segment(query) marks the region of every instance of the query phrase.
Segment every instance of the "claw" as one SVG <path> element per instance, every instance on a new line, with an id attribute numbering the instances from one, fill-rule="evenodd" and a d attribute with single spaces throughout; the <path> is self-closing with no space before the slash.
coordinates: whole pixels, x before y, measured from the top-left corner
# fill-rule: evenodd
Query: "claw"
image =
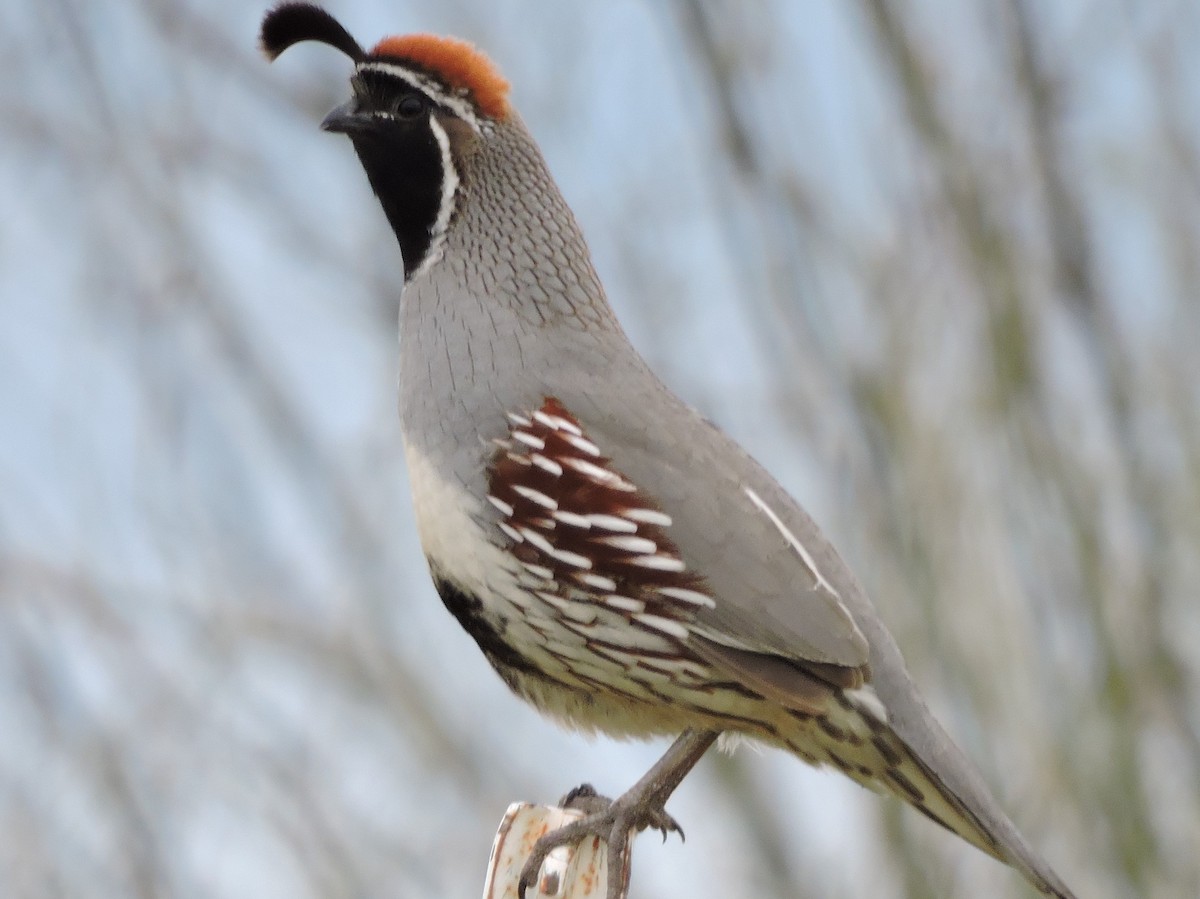
<path id="1" fill-rule="evenodd" d="M 584 784 L 568 792 L 559 803 L 560 807 L 578 810 L 584 813 L 583 817 L 546 834 L 537 840 L 522 869 L 518 885 L 518 899 L 525 899 L 527 890 L 536 884 L 542 867 L 549 853 L 560 847 L 576 844 L 586 837 L 594 835 L 604 841 L 609 854 L 608 899 L 619 899 L 625 895 L 629 874 L 629 855 L 633 836 L 640 830 L 652 828 L 661 831 L 664 843 L 671 832 L 683 833 L 677 822 L 659 806 L 654 798 L 629 793 L 614 801 L 598 794 L 590 784 Z"/>
<path id="2" fill-rule="evenodd" d="M 667 752 L 635 786 L 614 801 L 600 796 L 590 784 L 584 784 L 566 793 L 559 806 L 583 812 L 583 817 L 546 834 L 536 841 L 521 871 L 517 890 L 519 899 L 525 899 L 527 888 L 536 883 L 546 857 L 554 849 L 575 844 L 592 834 L 604 841 L 608 854 L 607 899 L 626 899 L 630 873 L 632 841 L 637 832 L 649 828 L 659 829 L 665 842 L 670 833 L 677 832 L 684 839 L 683 828 L 665 811 L 664 803 L 685 776 L 717 738 L 717 732 L 688 730 L 681 734 Z"/>
<path id="3" fill-rule="evenodd" d="M 599 794 L 591 784 L 584 783 L 569 791 L 559 802 L 559 807 L 566 809 L 574 809 L 582 812 L 586 815 L 594 815 L 604 811 L 611 805 L 612 800 Z"/>

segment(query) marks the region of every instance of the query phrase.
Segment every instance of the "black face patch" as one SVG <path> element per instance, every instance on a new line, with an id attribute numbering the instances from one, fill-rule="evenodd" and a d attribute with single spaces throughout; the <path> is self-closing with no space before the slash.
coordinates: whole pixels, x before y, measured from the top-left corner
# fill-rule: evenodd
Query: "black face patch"
<path id="1" fill-rule="evenodd" d="M 431 250 L 434 227 L 441 210 L 446 179 L 454 175 L 445 171 L 446 159 L 434 131 L 432 116 L 438 107 L 426 94 L 404 80 L 389 74 L 367 70 L 359 72 L 353 79 L 359 115 L 372 116 L 367 127 L 355 129 L 350 136 L 371 185 L 399 242 L 403 258 L 406 279 L 412 276 Z"/>
<path id="2" fill-rule="evenodd" d="M 382 122 L 377 129 L 352 135 L 355 149 L 399 243 L 407 278 L 412 276 L 430 249 L 432 238 L 432 227 L 437 218 L 441 202 L 443 171 L 441 151 L 427 121 L 407 127 L 399 123 Z"/>

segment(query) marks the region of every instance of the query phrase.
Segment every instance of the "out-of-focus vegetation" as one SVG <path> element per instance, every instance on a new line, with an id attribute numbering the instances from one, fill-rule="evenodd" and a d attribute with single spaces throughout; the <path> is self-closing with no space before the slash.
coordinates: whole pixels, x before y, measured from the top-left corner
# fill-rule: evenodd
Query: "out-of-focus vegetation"
<path id="1" fill-rule="evenodd" d="M 1200 896 L 1200 6 L 1179 0 L 1133 3 L 1024 0 L 564 4 L 345 0 L 329 6 L 367 44 L 386 30 L 456 31 L 491 50 L 592 240 L 602 275 L 632 336 L 671 383 L 753 449 L 827 526 L 873 595 L 931 701 L 1019 823 L 1082 897 Z M 347 62 L 326 48 L 298 47 L 269 68 L 253 46 L 261 8 L 233 3 L 59 1 L 0 12 L 0 195 L 0 815 L 0 893 L 7 897 L 473 896 L 482 880 L 492 830 L 511 799 L 551 799 L 584 778 L 613 793 L 632 783 L 660 750 L 563 735 L 508 695 L 429 587 L 411 524 L 393 407 L 399 256 L 349 147 L 315 125 L 346 93 Z M 705 760 L 671 805 L 689 833 L 687 846 L 638 844 L 634 895 L 1028 896 L 1017 877 L 913 814 L 779 755 L 746 752 Z"/>

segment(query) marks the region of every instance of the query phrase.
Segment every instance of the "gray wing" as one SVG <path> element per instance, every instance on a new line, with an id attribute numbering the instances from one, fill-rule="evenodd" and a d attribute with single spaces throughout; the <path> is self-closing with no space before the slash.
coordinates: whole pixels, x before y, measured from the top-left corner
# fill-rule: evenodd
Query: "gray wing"
<path id="1" fill-rule="evenodd" d="M 870 608 L 851 572 L 809 517 L 743 449 L 654 381 L 639 402 L 630 403 L 628 390 L 621 389 L 621 407 L 604 404 L 604 390 L 563 398 L 617 469 L 656 499 L 673 520 L 670 532 L 690 570 L 704 576 L 716 606 L 697 611 L 695 627 L 721 647 L 822 666 L 864 670 L 870 662 L 871 649 L 857 618 Z"/>
<path id="2" fill-rule="evenodd" d="M 956 831 L 1011 864 L 1047 895 L 1073 899 L 1072 893 L 1007 818 L 972 765 L 934 719 L 909 676 L 897 646 L 847 566 L 798 504 L 737 444 L 650 378 L 651 386 L 630 398 L 628 384 L 619 385 L 621 406 L 608 405 L 603 390 L 572 398 L 582 420 L 618 470 L 657 500 L 673 520 L 670 532 L 689 568 L 705 576 L 716 607 L 697 611 L 695 626 L 713 638 L 688 643 L 744 678 L 748 684 L 794 708 L 819 707 L 830 686 L 855 687 L 861 684 L 844 675 L 850 670 L 867 679 L 885 710 L 886 722 L 945 799 L 973 822 L 984 840 Z"/>

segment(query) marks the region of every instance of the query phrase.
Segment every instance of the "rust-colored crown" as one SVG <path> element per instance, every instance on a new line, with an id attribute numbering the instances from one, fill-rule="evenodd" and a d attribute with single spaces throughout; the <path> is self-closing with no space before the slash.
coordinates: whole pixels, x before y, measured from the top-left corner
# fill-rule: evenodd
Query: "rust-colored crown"
<path id="1" fill-rule="evenodd" d="M 471 44 L 463 40 L 427 34 L 386 37 L 371 50 L 370 56 L 376 58 L 395 58 L 415 64 L 443 81 L 451 88 L 467 92 L 481 111 L 491 118 L 499 120 L 506 118 L 509 112 L 508 94 L 509 84 L 489 58 Z"/>

